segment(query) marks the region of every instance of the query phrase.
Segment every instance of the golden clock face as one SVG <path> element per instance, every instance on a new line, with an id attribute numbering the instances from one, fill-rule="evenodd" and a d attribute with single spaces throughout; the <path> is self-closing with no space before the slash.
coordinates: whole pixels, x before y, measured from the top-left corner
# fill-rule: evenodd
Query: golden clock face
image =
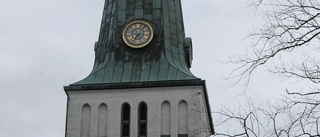
<path id="1" fill-rule="evenodd" d="M 129 46 L 133 48 L 141 48 L 149 44 L 153 38 L 153 30 L 151 26 L 146 22 L 141 20 L 136 20 L 126 25 L 126 26 L 123 31 L 122 37 L 125 43 Z"/>

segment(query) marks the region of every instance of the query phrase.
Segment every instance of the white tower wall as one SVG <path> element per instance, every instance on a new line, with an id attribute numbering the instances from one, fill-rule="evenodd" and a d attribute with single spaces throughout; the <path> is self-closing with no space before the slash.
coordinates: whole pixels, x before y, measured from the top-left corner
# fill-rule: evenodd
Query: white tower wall
<path id="1" fill-rule="evenodd" d="M 74 91 L 67 91 L 68 97 L 68 103 L 66 137 L 121 137 L 121 108 L 124 103 L 128 103 L 131 107 L 130 132 L 130 137 L 138 137 L 138 107 L 141 102 L 145 102 L 147 105 L 147 137 L 169 137 L 168 135 L 161 134 L 161 132 L 165 133 L 170 132 L 170 137 L 185 137 L 185 133 L 178 133 L 181 132 L 187 132 L 187 137 L 205 137 L 211 134 L 209 120 L 206 110 L 207 106 L 206 107 L 205 96 L 203 86 L 182 86 L 180 87 L 167 87 L 145 88 L 119 89 L 96 90 Z M 90 107 L 91 114 L 90 115 L 90 123 L 85 122 L 81 122 L 83 110 L 82 109 L 84 105 L 86 108 Z M 90 131 L 90 136 L 81 136 L 81 133 L 85 133 L 86 130 Z M 181 102 L 187 105 L 187 110 L 185 110 L 185 105 L 179 105 Z M 90 124 L 90 126 L 84 125 L 80 125 L 84 123 Z M 171 125 L 168 127 L 160 124 Z M 84 115 L 88 115 L 86 109 Z M 167 105 L 162 106 L 163 102 Z M 101 111 L 101 105 L 104 106 Z M 171 119 L 160 119 L 163 118 L 169 118 Z M 187 121 L 181 120 L 182 119 L 187 119 Z M 189 128 L 187 129 L 180 129 L 182 128 Z M 107 131 L 100 131 L 104 129 Z M 180 109 L 179 106 L 183 106 Z M 91 129 L 83 129 L 85 128 L 89 128 Z"/>

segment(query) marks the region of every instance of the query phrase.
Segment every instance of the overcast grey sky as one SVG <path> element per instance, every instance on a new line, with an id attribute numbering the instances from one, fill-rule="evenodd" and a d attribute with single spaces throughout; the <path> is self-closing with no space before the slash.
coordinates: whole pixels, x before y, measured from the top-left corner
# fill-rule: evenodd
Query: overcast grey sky
<path id="1" fill-rule="evenodd" d="M 0 109 L 0 137 L 63 137 L 65 130 L 66 104 L 67 98 L 62 87 L 87 77 L 93 67 L 94 55 L 93 46 L 98 37 L 104 0 L 0 0 Z M 223 77 L 227 76 L 235 66 L 222 64 L 217 61 L 227 59 L 228 54 L 245 52 L 244 46 L 249 42 L 240 40 L 248 34 L 251 27 L 261 25 L 262 21 L 255 13 L 253 9 L 246 8 L 247 0 L 182 0 L 186 35 L 193 38 L 194 58 L 192 72 L 197 76 L 207 81 L 207 85 L 212 109 L 216 109 L 223 105 L 232 106 L 237 102 L 243 102 L 243 97 L 236 96 L 242 93 L 243 87 L 224 88 L 230 81 L 224 81 Z M 267 100 L 275 97 L 288 86 L 289 82 L 284 83 L 279 78 L 261 70 L 254 73 L 251 83 L 246 93 L 256 100 Z"/>

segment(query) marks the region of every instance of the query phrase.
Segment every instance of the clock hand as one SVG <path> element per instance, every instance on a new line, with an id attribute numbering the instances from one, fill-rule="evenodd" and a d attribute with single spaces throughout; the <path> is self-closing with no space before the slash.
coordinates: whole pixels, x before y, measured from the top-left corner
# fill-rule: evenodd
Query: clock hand
<path id="1" fill-rule="evenodd" d="M 138 32 L 133 38 L 131 41 L 132 43 L 134 41 L 138 34 Z"/>
<path id="2" fill-rule="evenodd" d="M 140 34 L 141 30 L 140 28 L 139 30 L 136 35 L 135 35 L 131 41 L 131 42 L 135 42 L 134 41 L 139 34 Z"/>

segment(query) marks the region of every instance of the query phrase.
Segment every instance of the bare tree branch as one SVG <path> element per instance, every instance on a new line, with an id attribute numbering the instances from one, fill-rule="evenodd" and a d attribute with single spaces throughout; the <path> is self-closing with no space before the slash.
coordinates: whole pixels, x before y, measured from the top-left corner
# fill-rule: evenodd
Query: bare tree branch
<path id="1" fill-rule="evenodd" d="M 290 0 L 282 1 L 272 0 L 268 1 L 258 0 L 252 0 L 249 5 L 257 7 L 263 5 L 273 7 L 272 10 L 266 12 L 264 15 L 266 23 L 260 30 L 256 30 L 247 37 L 255 40 L 252 45 L 252 49 L 243 56 L 235 55 L 230 56 L 229 62 L 239 66 L 231 72 L 228 79 L 236 79 L 234 85 L 238 84 L 243 85 L 249 84 L 251 74 L 257 69 L 271 63 L 273 59 L 281 57 L 281 54 L 291 52 L 300 47 L 309 47 L 310 45 L 314 45 L 318 48 L 320 48 L 320 37 L 320 1 L 316 0 Z M 295 64 L 291 66 L 283 65 L 289 63 L 289 62 L 282 64 L 273 64 L 275 69 L 271 69 L 271 72 L 287 77 L 295 77 L 303 79 L 308 79 L 312 82 L 316 83 L 320 83 L 320 72 L 319 61 L 315 59 L 306 58 L 305 62 L 300 65 Z"/>
<path id="2" fill-rule="evenodd" d="M 320 62 L 318 54 L 320 50 L 320 0 L 250 0 L 248 5 L 253 7 L 257 10 L 263 7 L 268 7 L 269 11 L 264 12 L 263 16 L 266 24 L 262 27 L 251 32 L 247 38 L 253 39 L 253 42 L 244 55 L 240 55 L 234 54 L 229 57 L 229 62 L 238 65 L 227 78 L 235 81 L 231 86 L 240 85 L 247 87 L 250 81 L 251 75 L 258 69 L 265 67 L 271 72 L 282 77 L 309 81 L 309 83 L 316 84 L 320 83 Z M 287 89 L 283 98 L 278 100 L 279 102 L 272 104 L 257 105 L 249 98 L 246 107 L 239 103 L 238 108 L 232 110 L 224 107 L 217 112 L 213 113 L 221 116 L 216 126 L 221 126 L 230 122 L 236 122 L 232 125 L 239 125 L 242 129 L 232 132 L 217 132 L 215 136 L 242 137 L 268 137 L 272 136 L 279 137 L 307 137 L 320 137 L 320 128 L 319 124 L 320 114 L 320 92 L 318 87 L 310 91 L 296 91 L 292 92 Z M 298 52 L 302 49 L 309 49 L 313 52 Z M 298 60 L 291 59 L 298 55 Z"/>

